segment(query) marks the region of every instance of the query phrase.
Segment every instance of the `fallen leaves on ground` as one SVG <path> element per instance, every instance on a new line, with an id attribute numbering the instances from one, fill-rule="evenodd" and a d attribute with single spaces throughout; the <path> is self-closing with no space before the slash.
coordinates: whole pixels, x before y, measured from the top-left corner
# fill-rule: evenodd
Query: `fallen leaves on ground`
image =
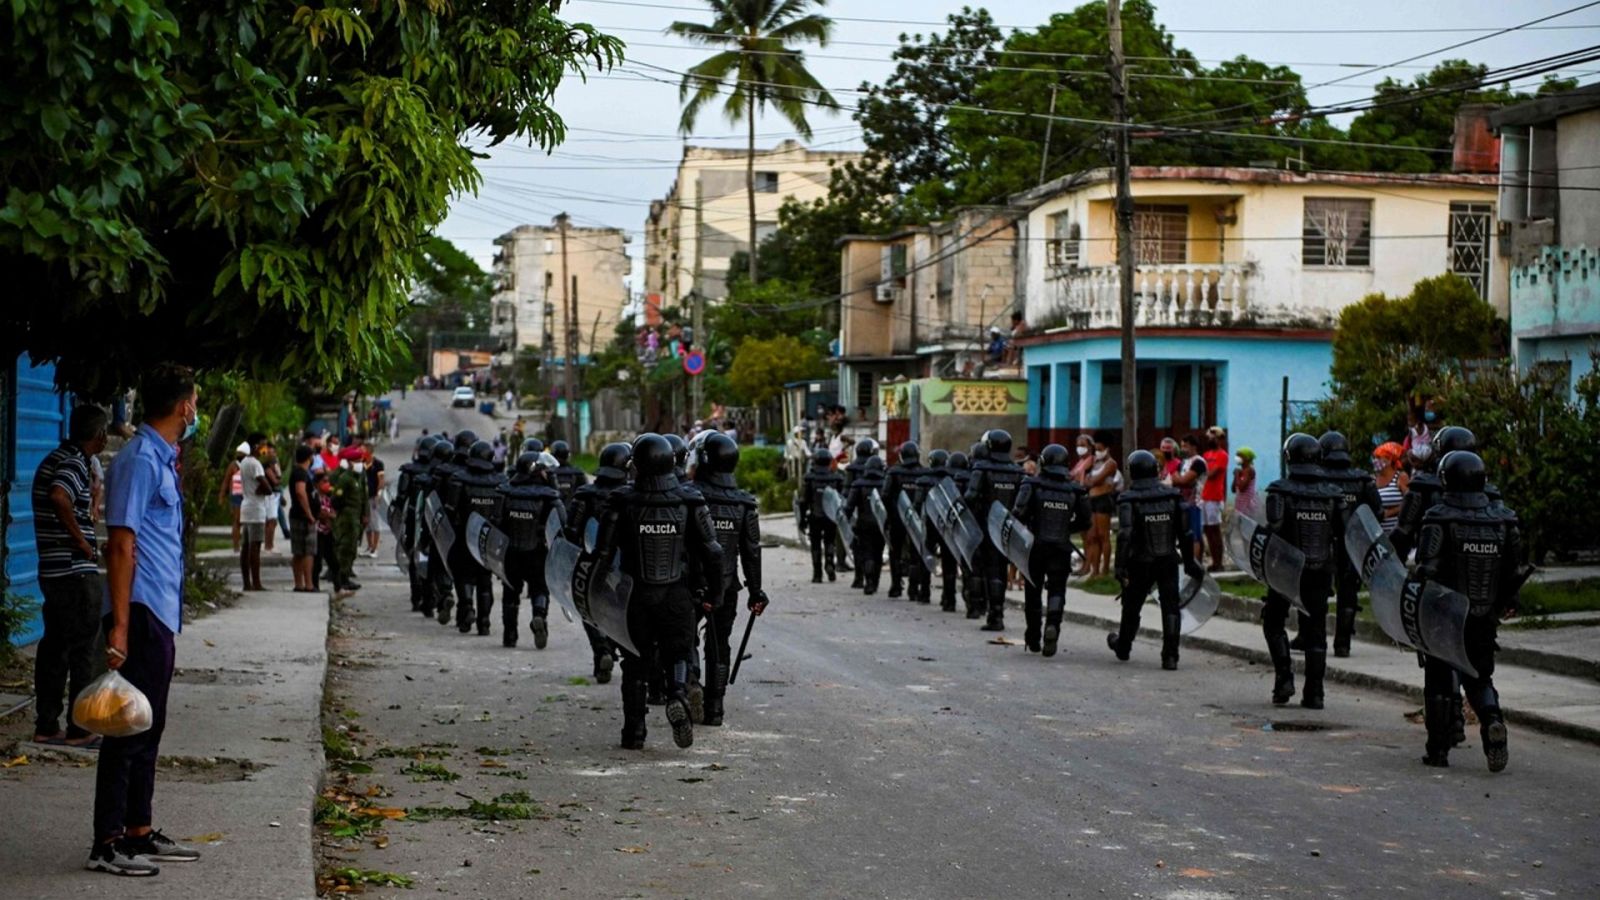
<path id="1" fill-rule="evenodd" d="M 1183 877 L 1196 878 L 1210 878 L 1215 877 L 1215 873 L 1202 868 L 1190 867 L 1179 870 L 1178 874 Z"/>
<path id="2" fill-rule="evenodd" d="M 1015 645 L 1019 642 L 1007 638 L 1003 636 L 998 636 L 987 642 L 994 645 L 1001 645 L 1008 646 Z"/>
<path id="3" fill-rule="evenodd" d="M 0 768 L 4 768 L 8 769 L 14 767 L 29 765 L 29 759 L 26 754 L 15 756 L 7 762 L 0 763 Z"/>
<path id="4" fill-rule="evenodd" d="M 643 854 L 649 852 L 647 847 L 633 846 L 613 848 L 618 852 L 629 854 Z"/>
<path id="5" fill-rule="evenodd" d="M 211 844 L 219 842 L 224 839 L 225 835 L 220 832 L 211 832 L 204 834 L 182 838 L 185 843 L 196 844 Z"/>

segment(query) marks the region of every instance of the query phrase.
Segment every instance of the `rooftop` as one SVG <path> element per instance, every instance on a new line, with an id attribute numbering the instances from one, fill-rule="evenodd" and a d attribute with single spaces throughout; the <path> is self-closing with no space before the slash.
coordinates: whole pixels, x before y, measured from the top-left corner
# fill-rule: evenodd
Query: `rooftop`
<path id="1" fill-rule="evenodd" d="M 1489 115 L 1490 127 L 1498 128 L 1536 125 L 1577 113 L 1600 108 L 1600 82 L 1568 91 L 1504 107 Z"/>
<path id="2" fill-rule="evenodd" d="M 1131 181 L 1203 181 L 1228 184 L 1244 183 L 1259 184 L 1311 185 L 1320 184 L 1366 186 L 1378 185 L 1393 186 L 1398 182 L 1437 187 L 1481 186 L 1494 187 L 1498 182 L 1498 176 L 1448 173 L 1426 174 L 1406 174 L 1367 172 L 1299 172 L 1285 169 L 1230 166 L 1135 166 L 1130 169 Z M 1104 167 L 1072 173 L 1013 196 L 1009 199 L 1013 205 L 1030 208 L 1065 192 L 1115 181 L 1115 169 Z"/>

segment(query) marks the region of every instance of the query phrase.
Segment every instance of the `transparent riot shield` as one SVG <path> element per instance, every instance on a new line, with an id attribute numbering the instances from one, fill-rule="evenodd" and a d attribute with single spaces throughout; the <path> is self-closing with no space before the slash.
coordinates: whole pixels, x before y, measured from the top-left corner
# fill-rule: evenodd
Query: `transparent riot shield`
<path id="1" fill-rule="evenodd" d="M 618 569 L 589 552 L 579 556 L 571 581 L 571 597 L 582 619 L 631 654 L 639 655 L 628 628 L 628 605 L 631 598 L 632 580 Z"/>
<path id="2" fill-rule="evenodd" d="M 456 539 L 453 526 L 449 522 L 442 503 L 436 492 L 431 492 L 427 498 L 425 506 L 425 518 L 429 533 L 433 540 L 436 559 L 449 575 L 454 576 L 449 568 L 448 557 Z"/>
<path id="3" fill-rule="evenodd" d="M 1270 533 L 1250 517 L 1234 512 L 1226 530 L 1226 541 L 1230 557 L 1241 569 L 1276 592 L 1286 597 L 1299 612 L 1307 612 L 1300 597 L 1300 582 L 1305 563 L 1304 554 L 1286 541 Z"/>
<path id="4" fill-rule="evenodd" d="M 930 574 L 937 572 L 937 561 L 929 551 L 923 518 L 915 512 L 908 494 L 902 493 L 897 496 L 897 510 L 903 527 L 914 548 L 916 554 Z"/>
<path id="5" fill-rule="evenodd" d="M 545 536 L 547 551 L 545 567 L 546 586 L 550 597 L 555 600 L 569 622 L 579 619 L 578 610 L 574 602 L 572 585 L 574 573 L 582 550 L 563 536 L 559 515 L 552 511 L 546 523 Z"/>
<path id="6" fill-rule="evenodd" d="M 505 570 L 505 559 L 509 544 L 509 540 L 503 532 L 477 512 L 471 512 L 466 525 L 466 546 L 471 556 L 503 582 L 508 581 Z"/>
<path id="7" fill-rule="evenodd" d="M 845 515 L 843 511 L 844 503 L 837 490 L 832 487 L 826 487 L 822 493 L 821 502 L 825 516 L 836 525 L 840 540 L 847 549 L 854 543 L 853 529 L 849 517 Z"/>
<path id="8" fill-rule="evenodd" d="M 404 572 L 410 568 L 410 553 L 407 549 L 410 545 L 404 526 L 404 503 L 391 503 L 385 498 L 380 498 L 380 517 L 385 520 L 394 539 L 394 549 L 396 565 Z"/>
<path id="9" fill-rule="evenodd" d="M 1034 537 L 1030 530 L 998 502 L 993 501 L 987 516 L 987 532 L 990 539 L 1008 560 L 1031 584 L 1037 584 L 1031 572 L 1031 559 Z"/>
<path id="10" fill-rule="evenodd" d="M 944 477 L 929 493 L 924 503 L 927 516 L 947 545 L 951 547 L 962 563 L 969 571 L 973 568 L 975 555 L 985 539 L 984 534 L 958 492 L 952 479 Z"/>
<path id="11" fill-rule="evenodd" d="M 878 526 L 880 534 L 886 536 L 888 532 L 887 521 L 887 511 L 879 490 L 875 487 L 869 494 L 868 505 L 872 516 Z"/>
<path id="12" fill-rule="evenodd" d="M 1392 640 L 1442 660 L 1470 676 L 1478 674 L 1468 659 L 1464 642 L 1464 630 L 1470 604 L 1465 596 L 1440 584 L 1410 577 L 1370 508 L 1361 505 L 1350 516 L 1345 533 L 1345 547 L 1351 561 L 1368 587 L 1374 616 L 1383 630 Z"/>
<path id="13" fill-rule="evenodd" d="M 806 536 L 807 527 L 801 505 L 799 493 L 796 491 L 792 503 L 793 512 L 797 530 L 797 535 L 803 540 Z"/>
<path id="14" fill-rule="evenodd" d="M 1180 633 L 1184 635 L 1192 634 L 1205 624 L 1215 613 L 1219 607 L 1221 592 L 1220 586 L 1209 573 L 1196 580 L 1180 570 L 1179 603 L 1181 624 Z"/>

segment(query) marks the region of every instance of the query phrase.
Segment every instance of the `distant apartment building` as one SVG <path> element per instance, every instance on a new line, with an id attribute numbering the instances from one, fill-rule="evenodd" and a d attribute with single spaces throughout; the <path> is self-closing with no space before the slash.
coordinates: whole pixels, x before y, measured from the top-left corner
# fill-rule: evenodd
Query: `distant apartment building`
<path id="1" fill-rule="evenodd" d="M 620 228 L 567 226 L 565 261 L 567 280 L 563 285 L 562 234 L 558 224 L 520 226 L 497 238 L 493 269 L 497 288 L 492 300 L 491 333 L 501 337 L 507 349 L 499 363 L 509 364 L 516 351 L 530 349 L 542 352 L 548 339 L 551 359 L 559 365 L 567 355 L 568 310 L 563 301 L 575 289 L 577 301 L 575 322 L 579 336 L 578 359 L 584 360 L 609 341 L 630 299 L 626 283 L 631 264 L 626 248 L 629 239 Z"/>
<path id="2" fill-rule="evenodd" d="M 1503 108 L 1488 117 L 1501 138 L 1499 219 L 1501 249 L 1510 267 L 1510 322 L 1515 358 L 1524 371 L 1537 369 L 1576 388 L 1577 380 L 1592 370 L 1592 354 L 1600 350 L 1600 84 Z"/>
<path id="3" fill-rule="evenodd" d="M 686 146 L 672 186 L 664 198 L 652 201 L 645 227 L 645 293 L 658 296 L 660 305 L 677 306 L 696 288 L 709 300 L 725 298 L 727 277 L 735 254 L 749 249 L 748 198 L 746 178 L 747 156 L 745 149 Z M 809 150 L 796 141 L 786 140 L 773 148 L 758 150 L 755 162 L 755 187 L 758 242 L 776 230 L 778 209 L 789 199 L 809 202 L 827 195 L 832 166 L 861 157 L 859 152 Z"/>

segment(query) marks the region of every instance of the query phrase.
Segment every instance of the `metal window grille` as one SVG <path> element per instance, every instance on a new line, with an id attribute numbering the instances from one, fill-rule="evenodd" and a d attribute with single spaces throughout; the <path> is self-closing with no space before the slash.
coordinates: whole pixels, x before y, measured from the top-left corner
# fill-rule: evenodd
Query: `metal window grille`
<path id="1" fill-rule="evenodd" d="M 1451 271 L 1464 277 L 1469 281 L 1480 298 L 1486 299 L 1491 263 L 1490 244 L 1491 228 L 1494 212 L 1493 204 L 1481 202 L 1451 202 L 1449 208 L 1448 245 Z"/>
<path id="2" fill-rule="evenodd" d="M 1136 263 L 1142 265 L 1187 263 L 1188 207 L 1180 205 L 1139 204 L 1135 206 L 1133 225 Z"/>
<path id="3" fill-rule="evenodd" d="M 1302 242 L 1302 262 L 1306 266 L 1365 267 L 1371 266 L 1371 200 L 1359 199 L 1307 198 L 1305 202 Z"/>

